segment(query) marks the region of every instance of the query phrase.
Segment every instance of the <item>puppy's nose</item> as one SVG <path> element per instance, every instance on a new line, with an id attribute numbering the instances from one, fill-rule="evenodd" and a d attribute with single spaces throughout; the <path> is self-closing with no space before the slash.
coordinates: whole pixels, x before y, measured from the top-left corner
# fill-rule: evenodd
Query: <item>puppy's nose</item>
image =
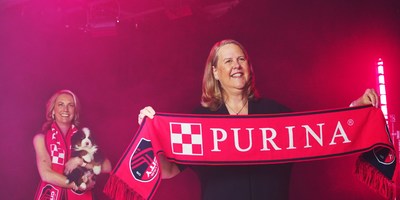
<path id="1" fill-rule="evenodd" d="M 85 145 L 88 146 L 89 146 L 89 142 L 86 142 Z"/>

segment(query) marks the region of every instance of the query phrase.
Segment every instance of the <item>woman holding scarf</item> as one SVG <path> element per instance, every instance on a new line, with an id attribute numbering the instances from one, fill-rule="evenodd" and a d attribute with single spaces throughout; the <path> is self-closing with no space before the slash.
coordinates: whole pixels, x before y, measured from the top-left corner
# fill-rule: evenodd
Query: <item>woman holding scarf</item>
<path id="1" fill-rule="evenodd" d="M 66 199 L 70 200 L 79 199 L 79 200 L 94 199 L 91 190 L 94 186 L 95 182 L 92 178 L 93 174 L 85 177 L 88 187 L 84 190 L 76 186 L 74 182 L 67 184 L 66 175 L 78 166 L 82 166 L 92 170 L 93 165 L 84 163 L 82 159 L 77 157 L 69 159 L 71 148 L 71 137 L 77 130 L 77 126 L 79 119 L 80 104 L 75 94 L 68 90 L 62 90 L 55 93 L 48 101 L 46 107 L 46 121 L 43 125 L 41 133 L 34 135 L 33 143 L 36 154 L 36 159 L 38 171 L 41 178 L 39 186 L 37 190 L 35 199 L 47 199 L 62 200 Z M 106 173 L 111 172 L 111 162 L 106 158 L 102 165 L 101 172 Z"/>
<path id="2" fill-rule="evenodd" d="M 201 106 L 195 110 L 195 114 L 226 114 L 233 115 L 266 114 L 290 112 L 285 106 L 271 100 L 260 98 L 255 87 L 255 76 L 246 50 L 240 43 L 234 40 L 223 40 L 216 43 L 212 48 L 206 62 L 203 80 Z M 233 166 L 191 166 L 198 176 L 201 183 L 202 200 L 218 200 L 222 199 L 237 200 L 282 200 L 289 199 L 289 191 L 291 168 L 292 164 L 277 164 L 273 165 Z M 170 178 L 176 176 L 184 167 L 169 161 L 160 154 L 160 158 L 162 173 L 162 178 Z M 365 93 L 358 99 L 352 102 L 350 106 L 355 106 L 371 104 L 378 107 L 378 97 L 376 93 L 373 89 L 367 89 Z M 155 110 L 149 106 L 141 110 L 138 117 L 138 123 L 141 124 L 144 117 L 154 118 Z"/>

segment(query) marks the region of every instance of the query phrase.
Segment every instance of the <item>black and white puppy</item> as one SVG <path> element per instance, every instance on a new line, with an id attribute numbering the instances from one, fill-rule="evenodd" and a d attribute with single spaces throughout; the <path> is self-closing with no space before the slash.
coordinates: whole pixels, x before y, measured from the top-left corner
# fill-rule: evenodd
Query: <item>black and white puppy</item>
<path id="1" fill-rule="evenodd" d="M 105 159 L 100 152 L 93 138 L 89 129 L 85 127 L 78 131 L 72 136 L 71 141 L 71 158 L 75 157 L 79 157 L 83 159 L 85 165 L 91 163 L 93 166 L 92 172 L 97 175 L 101 173 L 101 165 Z M 83 176 L 87 174 L 90 170 L 82 166 L 78 166 L 78 167 L 74 169 L 71 173 L 67 174 L 67 183 L 74 182 L 79 188 L 86 189 L 86 185 Z"/>

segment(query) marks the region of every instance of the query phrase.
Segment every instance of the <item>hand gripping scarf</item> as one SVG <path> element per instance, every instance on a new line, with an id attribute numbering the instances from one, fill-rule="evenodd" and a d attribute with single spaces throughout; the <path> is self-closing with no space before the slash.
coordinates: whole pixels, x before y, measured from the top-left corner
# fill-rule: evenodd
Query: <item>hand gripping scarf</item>
<path id="1" fill-rule="evenodd" d="M 394 183 L 393 176 L 396 164 L 394 153 L 394 148 L 387 130 L 384 117 L 380 109 L 369 107 L 356 107 L 339 109 L 309 112 L 262 115 L 232 116 L 228 115 L 196 115 L 157 113 L 153 119 L 145 119 L 108 180 L 103 191 L 113 199 L 151 199 L 161 181 L 161 169 L 159 165 L 158 153 L 163 153 L 170 161 L 182 164 L 199 165 L 248 165 L 298 162 L 339 157 L 352 154 L 361 154 L 356 164 L 356 174 L 364 182 L 387 199 L 394 199 Z"/>
<path id="2" fill-rule="evenodd" d="M 76 126 L 72 126 L 64 138 L 56 123 L 53 123 L 50 130 L 46 133 L 45 138 L 46 147 L 48 152 L 50 153 L 51 165 L 52 170 L 61 174 L 65 173 L 64 172 L 64 164 L 68 161 L 71 151 L 71 138 L 73 134 L 77 132 Z M 92 200 L 92 192 L 88 191 L 81 193 L 76 192 L 71 189 L 64 188 L 42 181 L 41 180 L 39 186 L 36 192 L 35 200 Z"/>

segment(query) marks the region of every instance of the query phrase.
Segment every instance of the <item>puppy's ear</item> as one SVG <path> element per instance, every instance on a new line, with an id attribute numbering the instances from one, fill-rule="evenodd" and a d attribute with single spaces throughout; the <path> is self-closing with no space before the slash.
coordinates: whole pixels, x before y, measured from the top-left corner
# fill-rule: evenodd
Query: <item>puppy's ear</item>
<path id="1" fill-rule="evenodd" d="M 85 128 L 82 128 L 82 130 L 86 137 L 89 137 L 90 135 L 90 131 L 87 127 L 83 127 Z"/>

